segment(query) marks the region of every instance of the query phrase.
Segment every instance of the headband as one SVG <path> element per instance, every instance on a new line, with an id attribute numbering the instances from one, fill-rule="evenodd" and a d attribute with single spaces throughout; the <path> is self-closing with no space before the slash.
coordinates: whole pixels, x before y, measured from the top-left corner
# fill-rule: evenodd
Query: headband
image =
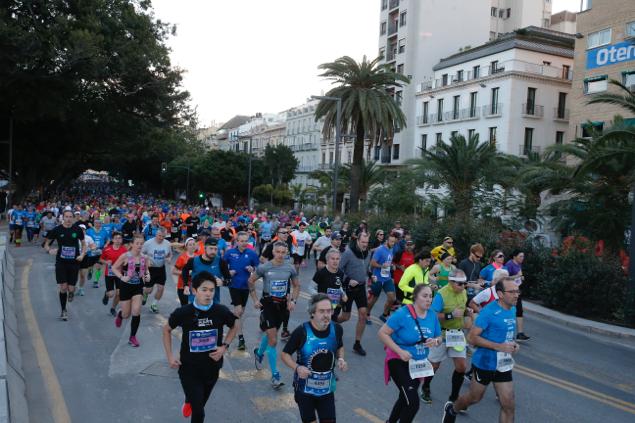
<path id="1" fill-rule="evenodd" d="M 451 276 L 448 278 L 450 281 L 459 282 L 466 282 L 468 278 L 464 277 Z"/>

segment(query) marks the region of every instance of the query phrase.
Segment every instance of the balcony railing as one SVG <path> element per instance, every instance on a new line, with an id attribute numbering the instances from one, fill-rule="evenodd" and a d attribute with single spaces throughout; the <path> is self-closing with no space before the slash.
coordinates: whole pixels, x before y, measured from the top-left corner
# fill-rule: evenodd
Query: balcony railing
<path id="1" fill-rule="evenodd" d="M 416 117 L 418 126 L 426 126 L 430 124 L 429 122 L 428 115 L 420 115 Z"/>
<path id="2" fill-rule="evenodd" d="M 479 107 L 475 106 L 472 108 L 461 109 L 460 114 L 460 119 L 462 120 L 477 119 L 480 117 L 480 113 Z"/>
<path id="3" fill-rule="evenodd" d="M 528 156 L 530 152 L 540 154 L 541 150 L 541 146 L 530 146 L 520 145 L 519 147 L 518 154 L 521 156 Z"/>
<path id="4" fill-rule="evenodd" d="M 456 121 L 460 119 L 460 110 L 456 109 L 456 110 L 445 112 L 444 116 L 444 120 L 449 122 L 454 121 Z"/>
<path id="5" fill-rule="evenodd" d="M 540 105 L 537 105 L 533 103 L 523 103 L 521 111 L 522 116 L 527 117 L 542 118 L 544 115 L 544 106 Z"/>
<path id="6" fill-rule="evenodd" d="M 388 28 L 388 36 L 390 36 L 397 33 L 398 29 L 398 22 L 396 21 L 392 21 L 394 22 L 389 23 Z"/>
<path id="7" fill-rule="evenodd" d="M 502 107 L 503 107 L 502 103 L 494 103 L 496 104 L 491 104 L 483 106 L 482 109 L 483 116 L 485 117 L 500 116 L 502 113 Z"/>
<path id="8" fill-rule="evenodd" d="M 396 59 L 397 52 L 397 48 L 395 48 L 391 50 L 390 49 L 386 58 L 387 63 L 388 62 L 393 61 Z"/>
<path id="9" fill-rule="evenodd" d="M 554 107 L 554 120 L 568 122 L 569 120 L 569 109 L 556 107 L 555 109 Z"/>
<path id="10" fill-rule="evenodd" d="M 328 170 L 333 168 L 334 166 L 334 164 L 332 163 L 321 163 L 319 166 L 320 169 L 323 170 Z"/>

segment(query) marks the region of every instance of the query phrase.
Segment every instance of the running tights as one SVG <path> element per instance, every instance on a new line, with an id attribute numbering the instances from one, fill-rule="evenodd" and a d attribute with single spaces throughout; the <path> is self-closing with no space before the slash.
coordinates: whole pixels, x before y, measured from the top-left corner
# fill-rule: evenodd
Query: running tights
<path id="1" fill-rule="evenodd" d="M 399 390 L 399 396 L 392 409 L 388 422 L 393 423 L 399 422 L 402 423 L 408 423 L 412 422 L 419 409 L 420 404 L 418 395 L 419 379 L 411 379 L 409 372 L 408 363 L 398 359 L 393 359 L 388 362 L 389 373 L 391 378 Z"/>
<path id="2" fill-rule="evenodd" d="M 219 368 L 201 370 L 187 366 L 182 366 L 179 370 L 179 375 L 185 396 L 189 402 L 192 408 L 191 423 L 203 423 L 205 416 L 204 408 L 218 379 L 219 373 Z"/>

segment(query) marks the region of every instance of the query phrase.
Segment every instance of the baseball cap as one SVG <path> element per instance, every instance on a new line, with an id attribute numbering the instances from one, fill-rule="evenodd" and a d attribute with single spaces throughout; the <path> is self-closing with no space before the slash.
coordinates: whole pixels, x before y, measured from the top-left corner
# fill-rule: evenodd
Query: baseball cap
<path id="1" fill-rule="evenodd" d="M 340 232 L 336 231 L 334 232 L 333 232 L 331 236 L 331 240 L 341 240 L 342 238 Z"/>
<path id="2" fill-rule="evenodd" d="M 218 245 L 218 241 L 214 238 L 211 238 L 211 237 L 207 239 L 206 240 L 204 245 L 207 246 L 216 246 Z"/>

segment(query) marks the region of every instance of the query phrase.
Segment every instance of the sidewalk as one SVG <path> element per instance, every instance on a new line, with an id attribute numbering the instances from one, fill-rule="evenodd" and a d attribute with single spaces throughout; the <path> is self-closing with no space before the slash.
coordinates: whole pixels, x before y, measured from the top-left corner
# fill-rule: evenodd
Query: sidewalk
<path id="1" fill-rule="evenodd" d="M 560 324 L 591 333 L 599 334 L 611 337 L 624 339 L 631 341 L 635 341 L 635 329 L 618 326 L 594 321 L 569 315 L 550 309 L 528 301 L 523 301 L 523 309 L 529 313 Z"/>

